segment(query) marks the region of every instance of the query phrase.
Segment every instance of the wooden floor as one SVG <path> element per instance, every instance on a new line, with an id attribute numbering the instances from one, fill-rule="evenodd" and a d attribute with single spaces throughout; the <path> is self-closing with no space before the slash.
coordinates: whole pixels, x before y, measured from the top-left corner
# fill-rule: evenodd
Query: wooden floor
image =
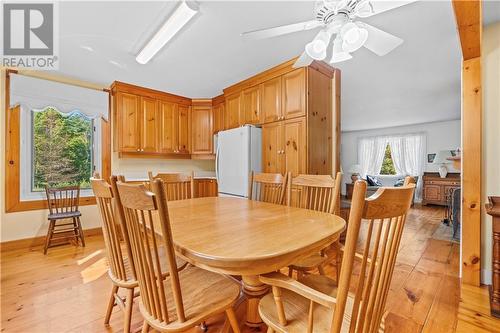
<path id="1" fill-rule="evenodd" d="M 122 328 L 121 312 L 117 308 L 108 327 L 103 326 L 103 318 L 111 286 L 107 275 L 102 236 L 87 237 L 87 247 L 83 249 L 68 245 L 49 249 L 49 254 L 44 257 L 41 247 L 24 250 L 1 252 L 1 332 L 120 332 Z M 500 332 L 500 321 L 489 316 L 489 306 L 486 288 L 464 287 L 460 293 L 458 273 L 459 263 L 459 244 L 431 238 L 443 215 L 442 209 L 424 207 L 411 209 L 407 222 L 387 304 L 389 314 L 386 321 L 386 332 Z M 223 317 L 217 316 L 208 321 L 209 332 L 219 332 L 223 323 Z M 142 321 L 136 306 L 132 326 L 133 330 L 140 330 Z M 242 318 L 245 310 L 243 306 L 238 309 L 238 317 Z M 202 332 L 197 327 L 189 332 Z M 332 272 L 334 268 L 328 267 L 327 272 Z M 247 329 L 243 332 L 256 331 Z"/>

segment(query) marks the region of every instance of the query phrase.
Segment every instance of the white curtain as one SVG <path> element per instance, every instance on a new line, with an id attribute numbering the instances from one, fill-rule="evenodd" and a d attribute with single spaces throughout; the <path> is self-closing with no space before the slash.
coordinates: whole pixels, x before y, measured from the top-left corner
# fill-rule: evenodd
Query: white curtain
<path id="1" fill-rule="evenodd" d="M 367 174 L 368 175 L 375 175 L 379 173 L 383 162 L 385 151 L 387 144 L 387 138 L 383 137 L 370 137 L 368 138 L 360 138 L 358 145 L 358 161 L 361 168 L 361 177 L 365 178 Z"/>
<path id="2" fill-rule="evenodd" d="M 394 166 L 396 170 L 397 174 L 404 175 L 418 176 L 418 180 L 416 192 L 416 198 L 421 199 L 422 177 L 424 168 L 426 143 L 424 134 L 409 134 L 405 135 L 397 136 L 387 138 L 391 150 L 391 154 Z"/>

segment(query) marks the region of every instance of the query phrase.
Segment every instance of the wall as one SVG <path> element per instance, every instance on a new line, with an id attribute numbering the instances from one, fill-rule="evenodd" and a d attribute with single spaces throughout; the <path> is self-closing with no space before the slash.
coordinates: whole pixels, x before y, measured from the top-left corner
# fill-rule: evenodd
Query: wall
<path id="1" fill-rule="evenodd" d="M 12 213 L 5 213 L 5 164 L 4 162 L 5 150 L 5 69 L 1 68 L 0 73 L 1 78 L 0 91 L 1 102 L 0 109 L 0 185 L 0 242 L 8 241 L 46 235 L 48 226 L 46 210 L 42 210 Z M 198 173 L 211 172 L 214 170 L 214 161 L 174 160 L 164 160 L 156 159 L 152 160 L 142 159 L 138 159 L 118 160 L 115 153 L 112 162 L 112 173 L 123 174 L 129 177 L 143 177 L 147 176 L 147 171 L 183 171 L 185 172 L 193 170 Z M 100 219 L 97 208 L 94 204 L 93 206 L 81 206 L 82 217 L 81 221 L 84 229 L 96 228 L 101 226 Z"/>
<path id="2" fill-rule="evenodd" d="M 344 173 L 342 191 L 345 195 L 345 183 L 351 181 L 348 171 L 351 165 L 358 163 L 358 139 L 362 137 L 384 135 L 412 133 L 422 132 L 426 133 L 426 153 L 435 153 L 440 150 L 457 149 L 461 144 L 461 132 L 460 119 L 441 122 L 426 123 L 408 126 L 391 127 L 387 128 L 369 130 L 342 132 L 341 143 L 341 160 Z M 437 172 L 437 166 L 432 164 L 426 163 L 425 167 L 425 171 L 432 172 Z M 449 172 L 459 172 L 450 165 L 448 167 Z M 427 162 L 427 155 L 425 159 Z"/>
<path id="3" fill-rule="evenodd" d="M 500 23 L 495 23 L 484 28 L 482 38 L 482 69 L 483 91 L 483 168 L 482 216 L 481 249 L 481 261 L 482 273 L 481 282 L 487 284 L 491 284 L 492 236 L 492 232 L 491 217 L 485 214 L 484 205 L 488 195 L 500 196 L 500 84 Z"/>

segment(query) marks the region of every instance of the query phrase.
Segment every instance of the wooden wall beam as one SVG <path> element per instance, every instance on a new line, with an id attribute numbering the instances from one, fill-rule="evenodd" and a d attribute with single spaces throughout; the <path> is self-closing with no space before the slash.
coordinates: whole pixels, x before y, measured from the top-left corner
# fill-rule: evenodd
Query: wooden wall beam
<path id="1" fill-rule="evenodd" d="M 455 14 L 460 41 L 464 60 L 467 60 L 481 56 L 481 45 L 482 23 L 482 19 L 481 0 L 453 0 L 452 2 Z"/>
<path id="2" fill-rule="evenodd" d="M 478 286 L 480 285 L 481 231 L 481 194 L 482 142 L 482 103 L 481 80 L 481 57 L 463 61 L 462 76 L 462 220 L 462 282 Z"/>

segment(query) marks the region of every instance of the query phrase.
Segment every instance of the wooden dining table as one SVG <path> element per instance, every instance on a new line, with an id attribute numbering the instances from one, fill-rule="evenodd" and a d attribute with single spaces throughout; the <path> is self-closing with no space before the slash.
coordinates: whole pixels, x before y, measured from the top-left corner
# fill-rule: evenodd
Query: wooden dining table
<path id="1" fill-rule="evenodd" d="M 247 300 L 246 326 L 256 327 L 263 323 L 257 311 L 259 301 L 268 291 L 268 287 L 259 281 L 259 275 L 275 271 L 287 266 L 296 261 L 323 249 L 336 240 L 345 228 L 345 220 L 336 215 L 309 210 L 231 197 L 207 197 L 167 202 L 175 249 L 177 255 L 195 266 L 218 273 L 241 276 L 243 293 Z M 154 230 L 162 230 L 158 224 Z M 155 223 L 160 224 L 159 219 L 155 219 Z"/>

